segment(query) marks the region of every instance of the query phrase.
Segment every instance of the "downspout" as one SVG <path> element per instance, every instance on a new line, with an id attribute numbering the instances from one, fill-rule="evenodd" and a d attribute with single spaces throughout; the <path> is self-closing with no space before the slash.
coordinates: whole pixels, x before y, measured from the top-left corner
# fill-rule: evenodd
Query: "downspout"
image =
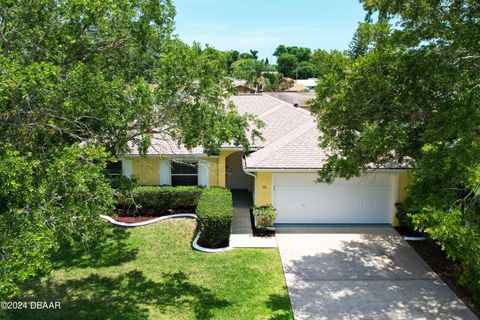
<path id="1" fill-rule="evenodd" d="M 256 194 L 257 196 L 257 178 L 256 174 L 250 172 L 245 170 L 246 164 L 246 160 L 244 155 L 242 158 L 242 169 L 244 172 L 246 174 L 253 177 L 254 178 L 253 195 L 253 204 L 256 205 L 257 199 Z"/>

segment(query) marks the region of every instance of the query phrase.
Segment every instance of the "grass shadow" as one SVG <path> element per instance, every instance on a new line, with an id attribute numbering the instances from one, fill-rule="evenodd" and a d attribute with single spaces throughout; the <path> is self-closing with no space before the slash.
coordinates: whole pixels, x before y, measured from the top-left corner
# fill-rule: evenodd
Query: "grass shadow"
<path id="1" fill-rule="evenodd" d="M 82 279 L 68 280 L 60 283 L 49 281 L 38 282 L 29 286 L 30 290 L 21 298 L 27 301 L 61 301 L 61 310 L 23 310 L 9 311 L 7 319 L 78 319 L 82 320 L 107 319 L 145 319 L 149 317 L 149 307 L 153 307 L 163 314 L 168 314 L 168 309 L 179 309 L 185 308 L 194 313 L 195 318 L 202 319 L 212 318 L 212 310 L 229 306 L 228 300 L 218 299 L 209 289 L 193 284 L 184 272 L 162 273 L 162 282 L 157 282 L 147 279 L 141 271 L 135 270 L 117 276 L 101 276 L 94 274 Z"/>
<path id="2" fill-rule="evenodd" d="M 274 294 L 270 295 L 266 303 L 267 307 L 275 314 L 269 319 L 274 320 L 289 320 L 293 319 L 292 311 L 289 297 L 287 292 L 283 294 Z"/>
<path id="3" fill-rule="evenodd" d="M 76 245 L 72 245 L 68 243 L 63 243 L 60 247 L 59 251 L 53 254 L 52 260 L 54 269 L 67 268 L 106 267 L 118 265 L 135 259 L 138 253 L 138 249 L 129 247 L 126 241 L 131 234 L 123 228 L 113 228 L 111 235 L 105 240 L 90 244 L 89 247 L 85 247 L 80 244 Z"/>

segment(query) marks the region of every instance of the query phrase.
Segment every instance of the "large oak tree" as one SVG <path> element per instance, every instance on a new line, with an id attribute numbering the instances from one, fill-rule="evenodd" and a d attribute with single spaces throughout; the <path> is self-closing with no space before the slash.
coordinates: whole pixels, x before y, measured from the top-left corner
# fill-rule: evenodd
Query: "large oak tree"
<path id="1" fill-rule="evenodd" d="M 352 46 L 354 61 L 341 70 L 335 70 L 324 76 L 317 89 L 318 96 L 315 103 L 321 137 L 321 146 L 331 151 L 325 167 L 320 173 L 321 180 L 330 181 L 336 177 L 352 177 L 377 166 L 397 163 L 411 166 L 414 170 L 408 193 L 409 199 L 406 208 L 415 226 L 428 232 L 439 241 L 451 257 L 461 262 L 463 279 L 480 292 L 480 116 L 480 2 L 469 0 L 424 1 L 410 0 L 363 0 L 363 4 L 370 17 L 360 26 Z"/>
<path id="2" fill-rule="evenodd" d="M 60 241 L 67 239 L 87 243 L 104 238 L 107 233 L 97 216 L 111 211 L 113 203 L 112 191 L 103 170 L 107 161 L 120 157 L 128 148 L 128 141 L 145 150 L 154 131 L 177 140 L 188 147 L 204 146 L 207 151 L 214 152 L 225 142 L 249 147 L 245 129 L 252 117 L 238 115 L 233 106 L 225 102 L 229 91 L 230 81 L 224 77 L 223 54 L 211 48 L 202 48 L 198 45 L 188 46 L 173 36 L 175 9 L 170 0 L 61 0 L 0 0 L 0 286 L 0 296 L 12 295 L 18 288 L 18 283 L 29 277 L 49 270 L 50 256 Z"/>

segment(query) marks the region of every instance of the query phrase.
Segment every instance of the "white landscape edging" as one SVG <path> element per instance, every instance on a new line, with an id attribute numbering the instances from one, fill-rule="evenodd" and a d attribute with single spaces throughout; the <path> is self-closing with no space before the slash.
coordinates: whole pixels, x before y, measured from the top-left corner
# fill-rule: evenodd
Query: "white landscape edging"
<path id="1" fill-rule="evenodd" d="M 116 221 L 116 220 L 109 216 L 104 215 L 100 215 L 100 218 L 106 220 L 115 225 L 125 227 L 136 227 L 143 226 L 155 223 L 161 221 L 174 218 L 193 218 L 198 219 L 196 214 L 184 213 L 186 214 L 174 214 L 152 219 L 144 222 L 128 223 Z M 199 245 L 198 242 L 201 234 L 200 230 L 195 237 L 192 243 L 192 247 L 196 250 L 204 252 L 213 253 L 223 252 L 230 251 L 233 247 L 217 248 L 206 248 Z"/>
<path id="2" fill-rule="evenodd" d="M 404 240 L 409 241 L 422 241 L 426 240 L 426 237 L 422 236 L 403 236 Z"/>

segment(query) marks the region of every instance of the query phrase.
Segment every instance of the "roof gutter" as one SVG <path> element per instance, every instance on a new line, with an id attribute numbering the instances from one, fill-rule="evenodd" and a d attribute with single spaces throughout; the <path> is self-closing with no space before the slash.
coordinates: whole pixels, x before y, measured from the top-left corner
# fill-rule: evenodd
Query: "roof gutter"
<path id="1" fill-rule="evenodd" d="M 220 147 L 220 150 L 233 151 L 244 151 L 244 148 L 242 147 L 228 146 L 224 146 L 226 147 Z M 249 149 L 251 151 L 257 151 L 263 148 L 264 147 L 258 146 L 250 146 Z"/>
<path id="2" fill-rule="evenodd" d="M 135 158 L 139 157 L 156 158 L 201 158 L 212 157 L 205 153 L 201 153 L 181 154 L 147 154 L 143 155 L 136 153 L 138 154 L 126 154 L 122 157 L 125 158 Z"/>
<path id="3" fill-rule="evenodd" d="M 244 168 L 244 171 L 247 170 L 250 172 L 303 172 L 308 171 L 315 172 L 321 169 L 316 168 L 263 168 L 254 167 L 250 168 Z"/>
<path id="4" fill-rule="evenodd" d="M 251 172 L 249 173 L 256 172 L 317 172 L 323 168 L 278 168 L 270 167 L 272 168 L 267 167 L 263 168 L 257 167 L 253 167 L 249 168 L 245 167 L 244 170 L 246 172 Z M 400 172 L 411 171 L 414 169 L 410 168 L 391 168 L 393 169 L 386 168 L 382 168 L 380 169 L 368 169 L 367 172 L 386 172 L 390 173 L 395 172 Z M 244 164 L 245 166 L 245 161 Z"/>

